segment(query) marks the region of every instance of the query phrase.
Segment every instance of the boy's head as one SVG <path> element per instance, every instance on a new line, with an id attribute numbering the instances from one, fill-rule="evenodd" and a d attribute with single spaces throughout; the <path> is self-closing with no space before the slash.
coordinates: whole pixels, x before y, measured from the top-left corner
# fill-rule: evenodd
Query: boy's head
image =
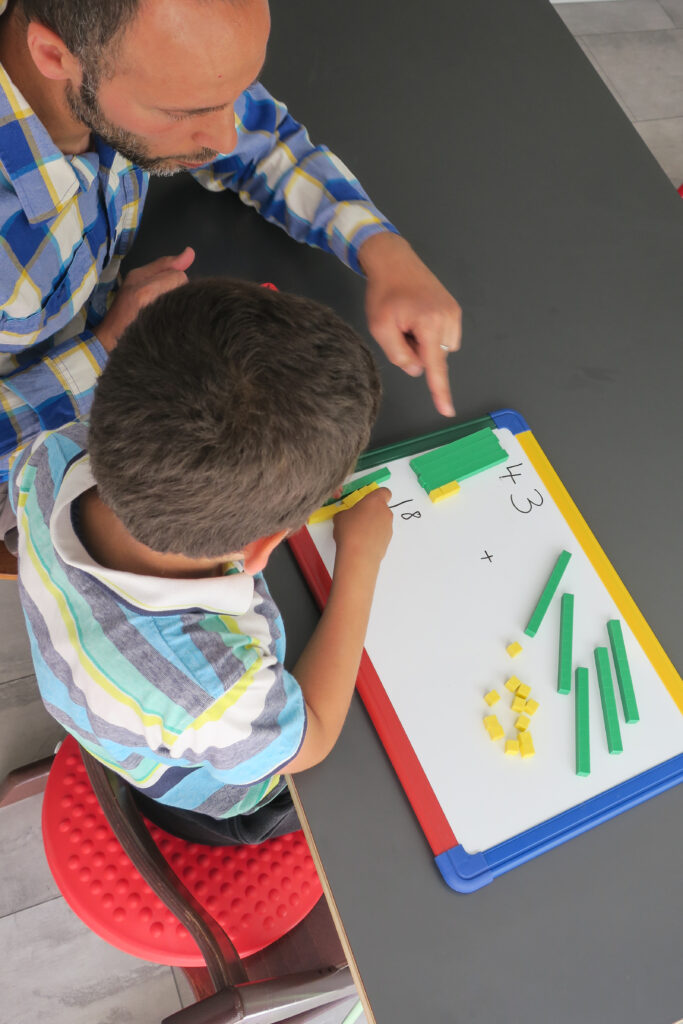
<path id="1" fill-rule="evenodd" d="M 353 468 L 360 451 L 366 446 L 378 408 L 380 387 L 374 361 L 360 337 L 331 310 L 311 300 L 238 281 L 212 279 L 191 283 L 165 294 L 144 309 L 121 337 L 98 384 L 90 417 L 89 454 L 100 497 L 109 506 L 134 538 L 157 552 L 171 552 L 195 558 L 212 558 L 243 550 L 248 543 L 283 530 L 297 529 Z"/>

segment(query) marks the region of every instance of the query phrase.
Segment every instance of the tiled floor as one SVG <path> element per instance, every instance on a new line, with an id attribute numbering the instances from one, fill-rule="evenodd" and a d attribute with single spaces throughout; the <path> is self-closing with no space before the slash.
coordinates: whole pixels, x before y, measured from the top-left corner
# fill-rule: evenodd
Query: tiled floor
<path id="1" fill-rule="evenodd" d="M 3 882 L 0 892 L 0 990 L 3 994 L 2 1024 L 34 1024 L 42 1019 L 57 1024 L 155 1024 L 182 1006 L 172 969 L 148 963 L 119 952 L 92 933 L 72 912 L 55 887 L 44 856 L 40 830 L 41 796 L 35 796 L 0 810 L 1 835 L 0 866 Z M 32 749 L 34 734 L 24 727 L 25 752 Z"/>
<path id="2" fill-rule="evenodd" d="M 0 980 L 6 1024 L 33 1024 L 38 1020 L 49 1020 L 51 1024 L 154 1024 L 182 1004 L 172 971 L 119 953 L 94 936 L 75 918 L 55 889 L 44 858 L 40 836 L 40 797 L 0 811 L 0 876 Z M 676 187 L 683 181 L 683 0 L 609 0 L 605 2 L 561 3 L 555 8 Z M 0 780 L 12 768 L 50 754 L 61 732 L 39 702 L 15 583 L 0 581 Z"/>
<path id="3" fill-rule="evenodd" d="M 606 0 L 606 2 L 557 3 L 556 10 L 576 39 L 676 188 L 683 182 L 683 0 Z"/>

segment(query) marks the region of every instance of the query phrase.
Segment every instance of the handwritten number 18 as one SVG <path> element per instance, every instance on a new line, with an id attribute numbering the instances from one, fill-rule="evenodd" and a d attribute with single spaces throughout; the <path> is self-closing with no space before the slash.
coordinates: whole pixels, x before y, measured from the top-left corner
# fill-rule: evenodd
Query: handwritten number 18
<path id="1" fill-rule="evenodd" d="M 421 519 L 421 512 L 418 510 L 412 512 L 406 511 L 400 514 L 402 519 L 405 520 L 416 518 Z M 388 507 L 393 509 L 402 505 L 410 503 L 414 500 L 412 499 L 406 499 L 406 500 L 396 503 Z"/>

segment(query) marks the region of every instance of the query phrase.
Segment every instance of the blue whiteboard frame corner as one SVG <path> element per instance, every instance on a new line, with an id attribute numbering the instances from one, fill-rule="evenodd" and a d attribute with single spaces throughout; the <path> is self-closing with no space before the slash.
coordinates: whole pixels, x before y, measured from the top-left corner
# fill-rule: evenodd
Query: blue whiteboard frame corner
<path id="1" fill-rule="evenodd" d="M 457 845 L 435 857 L 435 862 L 446 884 L 452 889 L 461 893 L 470 893 L 490 883 L 496 877 L 483 853 L 468 854 L 461 845 Z"/>
<path id="2" fill-rule="evenodd" d="M 498 429 L 508 428 L 514 435 L 531 429 L 522 415 L 514 409 L 503 409 L 489 414 L 492 419 Z"/>
<path id="3" fill-rule="evenodd" d="M 535 826 L 482 852 L 468 854 L 460 844 L 435 857 L 435 862 L 446 883 L 453 889 L 463 893 L 472 892 L 508 871 L 631 808 L 683 782 L 683 753 L 671 758 Z"/>

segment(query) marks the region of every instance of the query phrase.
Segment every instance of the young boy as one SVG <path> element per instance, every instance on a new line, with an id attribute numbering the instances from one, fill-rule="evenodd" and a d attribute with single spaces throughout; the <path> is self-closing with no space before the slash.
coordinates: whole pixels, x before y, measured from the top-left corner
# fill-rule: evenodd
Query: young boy
<path id="1" fill-rule="evenodd" d="M 217 279 L 184 285 L 146 307 L 122 337 L 98 384 L 89 425 L 78 422 L 39 437 L 12 468 L 10 491 L 19 527 L 19 584 L 39 685 L 46 707 L 87 750 L 131 783 L 143 812 L 162 827 L 192 841 L 215 843 L 257 842 L 299 827 L 281 772 L 299 772 L 323 760 L 337 740 L 352 695 L 378 570 L 393 530 L 388 489 L 379 489 L 334 520 L 337 557 L 329 602 L 292 675 L 284 667 L 284 627 L 261 574 L 273 549 L 341 484 L 367 442 L 378 406 L 379 382 L 372 358 L 359 337 L 330 310 L 311 301 L 244 283 Z"/>

